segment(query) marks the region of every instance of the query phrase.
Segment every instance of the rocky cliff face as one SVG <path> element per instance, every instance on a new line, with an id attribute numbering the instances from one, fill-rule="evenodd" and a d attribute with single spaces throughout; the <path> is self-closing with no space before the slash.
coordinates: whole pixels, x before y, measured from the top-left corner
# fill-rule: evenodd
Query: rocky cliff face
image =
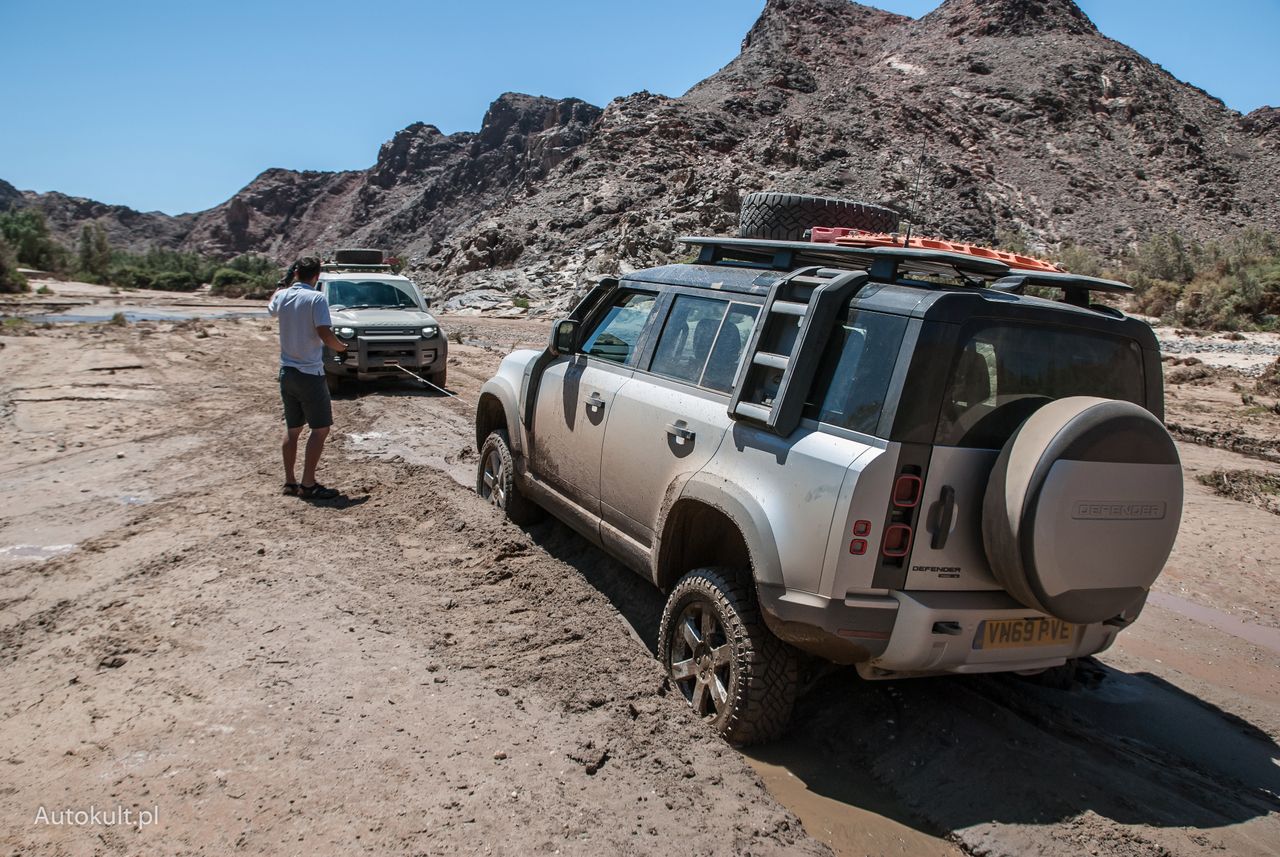
<path id="1" fill-rule="evenodd" d="M 284 258 L 305 249 L 351 242 L 391 247 L 409 256 L 417 276 L 442 295 L 491 286 L 541 302 L 554 302 L 587 274 L 622 271 L 678 257 L 678 233 L 733 230 L 741 192 L 766 188 L 852 197 L 895 207 L 925 231 L 989 242 L 1000 229 L 1020 230 L 1047 247 L 1068 241 L 1114 253 L 1153 232 L 1176 228 L 1206 239 L 1251 224 L 1280 230 L 1280 118 L 1275 107 L 1240 115 L 1099 32 L 1072 0 L 949 0 L 918 21 L 841 0 L 769 0 L 737 59 L 678 99 L 643 92 L 615 100 L 602 110 L 582 102 L 506 94 L 494 101 L 479 132 L 444 135 L 431 125 L 413 124 L 384 144 L 372 169 L 345 173 L 266 172 L 224 205 L 165 226 L 145 220 L 143 238 L 223 255 L 253 250 Z M 76 216 L 108 217 L 128 233 L 125 213 L 84 211 L 48 196 L 28 202 L 63 212 L 51 217 L 73 229 Z"/>

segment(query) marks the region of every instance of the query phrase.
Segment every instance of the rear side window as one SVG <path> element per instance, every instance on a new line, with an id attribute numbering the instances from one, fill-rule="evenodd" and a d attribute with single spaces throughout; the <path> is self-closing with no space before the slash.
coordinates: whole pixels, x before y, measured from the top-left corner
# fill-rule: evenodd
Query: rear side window
<path id="1" fill-rule="evenodd" d="M 1140 346 L 1135 341 L 1094 332 L 1007 322 L 979 322 L 966 325 L 960 338 L 961 346 L 953 364 L 940 415 L 935 442 L 947 445 L 993 449 L 1001 448 L 1017 427 L 1044 404 L 1073 395 L 1125 400 L 1145 407 L 1145 380 Z"/>
<path id="2" fill-rule="evenodd" d="M 624 364 L 630 363 L 637 343 L 656 302 L 656 296 L 650 293 L 632 292 L 622 292 L 614 299 L 613 303 L 598 322 L 585 341 L 581 350 L 589 356 L 608 361 Z"/>
<path id="3" fill-rule="evenodd" d="M 726 393 L 731 389 L 744 346 L 758 312 L 757 306 L 716 299 L 682 295 L 676 297 L 656 346 L 650 372 Z"/>
<path id="4" fill-rule="evenodd" d="M 875 433 L 906 328 L 907 318 L 883 313 L 850 309 L 846 319 L 833 333 L 820 367 L 814 396 L 805 413 L 820 422 L 867 434 Z"/>

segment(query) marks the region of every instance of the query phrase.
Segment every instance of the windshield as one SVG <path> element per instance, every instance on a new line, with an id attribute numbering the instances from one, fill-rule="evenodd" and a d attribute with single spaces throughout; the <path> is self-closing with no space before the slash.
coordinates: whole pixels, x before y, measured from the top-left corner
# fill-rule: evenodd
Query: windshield
<path id="1" fill-rule="evenodd" d="M 1037 325 L 987 321 L 968 324 L 959 339 L 962 344 L 953 365 L 938 424 L 936 443 L 998 450 L 1024 420 L 1049 401 L 1067 397 L 1086 396 L 1125 400 L 1145 407 L 1145 380 L 1140 346 L 1135 341 L 1099 333 Z"/>
<path id="2" fill-rule="evenodd" d="M 326 280 L 324 284 L 325 294 L 331 307 L 354 308 L 376 307 L 414 309 L 419 308 L 416 299 L 411 293 L 391 282 L 371 280 Z"/>

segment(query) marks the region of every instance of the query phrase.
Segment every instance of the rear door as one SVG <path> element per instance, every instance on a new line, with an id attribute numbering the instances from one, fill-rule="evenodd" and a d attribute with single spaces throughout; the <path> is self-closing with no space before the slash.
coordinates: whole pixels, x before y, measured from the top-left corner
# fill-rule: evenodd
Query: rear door
<path id="1" fill-rule="evenodd" d="M 600 517 L 600 465 L 606 425 L 611 418 L 616 394 L 631 375 L 647 325 L 658 299 L 654 291 L 623 288 L 588 321 L 580 353 L 560 356 L 546 367 L 538 387 L 532 434 L 532 468 L 535 476 L 547 483 L 595 517 Z"/>
<path id="2" fill-rule="evenodd" d="M 645 364 L 618 392 L 605 436 L 601 474 L 602 520 L 646 548 L 652 545 L 659 515 L 670 487 L 701 469 L 716 451 L 730 423 L 727 411 L 730 390 L 760 306 L 745 299 L 676 291 L 660 310 L 665 316 L 651 353 L 641 360 Z"/>
<path id="3" fill-rule="evenodd" d="M 989 474 L 1003 446 L 1019 426 L 1045 403 L 1071 396 L 1093 396 L 1130 401 L 1145 406 L 1145 379 L 1141 347 L 1132 339 L 1057 325 L 979 318 L 966 321 L 960 328 L 943 395 L 922 499 L 919 532 L 913 542 L 904 589 L 999 589 L 987 561 L 982 534 L 982 510 Z"/>

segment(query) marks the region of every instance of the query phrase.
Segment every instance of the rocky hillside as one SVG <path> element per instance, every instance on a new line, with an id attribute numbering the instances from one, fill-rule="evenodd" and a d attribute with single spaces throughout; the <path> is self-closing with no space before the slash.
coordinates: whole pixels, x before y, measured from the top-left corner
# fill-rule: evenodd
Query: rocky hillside
<path id="1" fill-rule="evenodd" d="M 444 135 L 431 125 L 412 124 L 383 146 L 371 170 L 339 173 L 265 172 L 223 206 L 170 220 L 51 195 L 25 202 L 44 206 L 60 229 L 72 230 L 84 216 L 110 220 L 112 235 L 221 254 L 257 251 L 281 257 L 346 241 L 390 246 L 409 255 L 419 278 L 445 295 L 485 286 L 550 303 L 584 276 L 665 261 L 681 253 L 672 240 L 679 233 L 732 230 L 741 192 L 767 188 L 845 196 L 893 206 L 928 231 L 990 242 L 1001 229 L 1022 231 L 1048 247 L 1069 241 L 1113 253 L 1152 232 L 1176 228 L 1206 239 L 1253 223 L 1280 230 L 1280 111 L 1266 107 L 1244 117 L 1102 34 L 1071 0 L 949 0 L 918 21 L 841 0 L 770 0 L 734 61 L 678 99 L 641 92 L 616 100 L 602 110 L 582 102 L 506 94 L 494 101 L 479 132 Z"/>

